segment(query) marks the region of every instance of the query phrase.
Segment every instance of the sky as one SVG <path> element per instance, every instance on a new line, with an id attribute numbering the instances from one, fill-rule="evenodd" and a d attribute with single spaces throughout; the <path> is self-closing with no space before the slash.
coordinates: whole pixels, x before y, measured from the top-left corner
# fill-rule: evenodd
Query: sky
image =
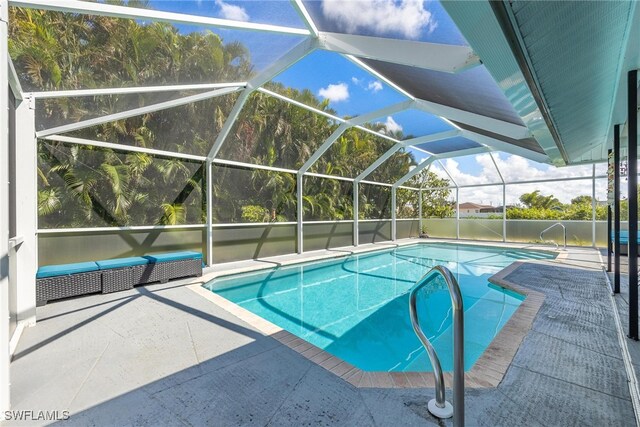
<path id="1" fill-rule="evenodd" d="M 560 168 L 535 162 L 516 155 L 501 152 L 492 154 L 506 182 L 585 177 L 589 179 L 571 181 L 528 184 L 507 185 L 507 205 L 518 204 L 520 195 L 539 189 L 543 195 L 552 195 L 556 197 L 563 203 L 570 203 L 571 199 L 581 195 L 591 195 L 592 191 L 592 165 L 566 167 Z M 441 161 L 458 185 L 473 185 L 480 184 L 501 183 L 489 153 L 479 155 L 448 159 Z M 502 206 L 502 185 L 460 189 L 460 202 L 471 202 L 487 204 L 498 206 Z M 605 201 L 607 196 L 606 178 L 596 180 L 596 200 Z M 442 178 L 448 178 L 446 172 L 437 165 L 429 169 Z M 600 163 L 596 168 L 596 176 L 606 176 L 606 165 Z M 465 167 L 468 163 L 472 167 Z"/>
<path id="2" fill-rule="evenodd" d="M 468 44 L 437 0 L 303 0 L 319 30 L 326 31 L 459 45 Z M 405 96 L 339 54 L 323 51 L 316 51 L 276 77 L 275 81 L 300 90 L 308 89 L 321 99 L 329 99 L 331 107 L 341 116 L 358 116 L 406 100 Z M 150 0 L 150 8 L 236 20 L 304 28 L 303 21 L 288 0 L 257 1 L 195 0 L 178 1 Z M 240 41 L 249 48 L 255 69 L 259 72 L 301 41 L 302 37 L 233 30 L 216 30 L 225 42 Z M 506 181 L 513 181 L 562 177 L 591 176 L 591 166 L 559 169 L 500 152 L 495 158 Z M 421 136 L 449 130 L 451 126 L 438 118 L 416 110 L 411 110 L 377 118 L 373 122 L 384 123 L 390 131 L 401 132 L 406 136 Z M 458 184 L 473 184 L 501 182 L 487 153 L 442 161 Z M 576 195 L 591 194 L 590 180 L 566 182 L 562 184 L 548 183 L 507 187 L 507 203 L 514 204 L 522 193 L 540 189 L 544 195 L 552 194 L 567 204 Z M 461 190 L 461 202 L 470 201 L 496 205 L 502 204 L 502 186 Z M 602 179 L 597 184 L 597 199 L 606 199 L 606 183 Z M 179 25 L 180 32 L 200 31 L 204 29 Z M 417 161 L 421 161 L 427 156 L 423 152 L 412 150 Z M 441 169 L 434 167 L 436 173 L 448 177 Z M 606 174 L 599 166 L 598 174 Z"/>

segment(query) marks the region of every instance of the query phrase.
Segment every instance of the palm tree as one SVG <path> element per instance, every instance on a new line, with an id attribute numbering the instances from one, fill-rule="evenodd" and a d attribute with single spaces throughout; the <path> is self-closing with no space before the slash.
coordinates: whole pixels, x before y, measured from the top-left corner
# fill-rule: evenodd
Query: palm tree
<path id="1" fill-rule="evenodd" d="M 144 24 L 133 20 L 16 8 L 11 8 L 10 52 L 25 90 L 70 89 L 246 80 L 254 73 L 247 48 L 238 42 L 227 43 L 217 34 L 207 31 L 184 34 L 168 23 Z M 160 158 L 145 154 L 121 152 L 47 142 L 39 145 L 39 209 L 42 227 L 108 225 L 201 223 L 205 216 L 205 171 L 202 163 Z M 253 93 L 219 154 L 221 158 L 296 169 L 300 167 L 338 126 L 333 120 L 261 93 Z M 203 155 L 207 154 L 235 103 L 237 95 L 228 95 L 72 132 L 74 136 L 126 145 Z M 292 220 L 297 206 L 294 175 L 286 173 L 258 171 L 248 172 L 227 167 L 214 166 L 212 195 L 214 199 L 213 214 L 216 221 L 242 221 L 243 206 L 256 206 L 268 210 L 269 221 Z M 37 121 L 46 127 L 152 104 L 188 93 L 161 93 L 43 100 L 36 109 Z M 392 146 L 392 142 L 355 128 L 347 130 L 314 166 L 313 171 L 355 177 Z M 311 218 L 334 219 L 352 218 L 352 183 L 326 179 L 309 180 L 305 177 L 304 208 Z M 361 193 L 361 214 L 368 217 L 389 216 L 389 189 L 368 186 Z M 390 182 L 405 174 L 414 163 L 412 154 L 400 151 L 374 172 L 370 178 Z M 278 83 L 268 83 L 268 88 L 305 104 L 333 114 L 328 100 L 319 100 L 311 91 L 288 88 Z M 380 123 L 366 125 L 378 131 L 388 131 Z"/>

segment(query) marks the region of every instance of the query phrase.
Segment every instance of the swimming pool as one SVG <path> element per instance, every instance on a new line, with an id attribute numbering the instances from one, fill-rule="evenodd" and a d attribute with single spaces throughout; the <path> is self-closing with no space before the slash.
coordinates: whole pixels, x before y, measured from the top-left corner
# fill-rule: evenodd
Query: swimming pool
<path id="1" fill-rule="evenodd" d="M 365 253 L 329 260 L 298 264 L 217 278 L 203 286 L 209 290 L 365 371 L 432 371 L 428 357 L 411 326 L 408 307 L 409 291 L 430 268 L 439 264 L 448 267 L 458 279 L 463 297 L 465 313 L 465 370 L 469 370 L 522 302 L 523 296 L 489 283 L 488 278 L 517 260 L 556 258 L 552 253 L 506 248 L 444 243 L 423 243 L 391 249 Z M 452 313 L 450 298 L 444 281 L 439 277 L 418 296 L 418 311 L 422 327 L 437 351 L 444 371 L 453 369 Z"/>

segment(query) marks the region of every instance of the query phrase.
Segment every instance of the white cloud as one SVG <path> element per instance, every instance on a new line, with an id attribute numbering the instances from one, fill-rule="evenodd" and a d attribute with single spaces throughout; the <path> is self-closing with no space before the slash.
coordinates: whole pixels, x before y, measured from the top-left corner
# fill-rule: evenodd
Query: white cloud
<path id="1" fill-rule="evenodd" d="M 403 131 L 403 127 L 399 124 L 390 116 L 388 116 L 383 124 L 384 124 L 388 132 L 392 133 L 399 132 Z"/>
<path id="2" fill-rule="evenodd" d="M 367 87 L 367 90 L 372 91 L 370 92 L 376 93 L 382 90 L 383 88 L 383 86 L 381 82 L 377 80 L 370 82 Z"/>
<path id="3" fill-rule="evenodd" d="M 216 0 L 216 5 L 221 8 L 220 14 L 222 18 L 231 20 L 240 21 L 249 21 L 249 16 L 245 9 L 239 6 L 226 3 L 221 0 Z"/>
<path id="4" fill-rule="evenodd" d="M 322 88 L 318 91 L 318 95 L 323 98 L 328 99 L 333 102 L 337 102 L 344 101 L 349 99 L 349 86 L 345 83 L 340 83 L 336 84 L 329 84 L 326 88 Z"/>
<path id="5" fill-rule="evenodd" d="M 438 26 L 432 14 L 425 8 L 423 0 L 402 0 L 398 2 L 391 0 L 354 1 L 334 0 L 323 0 L 322 11 L 326 18 L 336 23 L 339 29 L 348 33 L 355 33 L 361 30 L 367 30 L 379 35 L 391 33 L 399 33 L 407 38 L 414 39 L 418 38 L 424 28 L 430 34 Z"/>
<path id="6" fill-rule="evenodd" d="M 384 89 L 384 88 L 381 82 L 377 80 L 372 80 L 367 83 L 364 78 L 360 78 L 352 77 L 351 80 L 353 84 L 364 89 L 364 90 L 369 92 L 376 93 Z"/>
<path id="7" fill-rule="evenodd" d="M 519 156 L 502 154 L 493 156 L 504 178 L 508 182 L 584 177 L 589 179 L 591 175 L 591 166 L 583 166 L 556 168 L 552 166 L 537 164 Z M 581 180 L 510 185 L 506 186 L 507 205 L 519 204 L 519 198 L 522 194 L 538 190 L 544 195 L 552 195 L 556 197 L 563 203 L 569 203 L 572 198 L 581 195 L 591 195 L 591 180 Z M 480 171 L 471 173 L 462 166 L 460 161 L 455 159 L 448 159 L 443 162 L 448 171 L 459 185 L 469 185 L 493 183 L 502 183 L 488 154 L 475 155 L 476 168 Z M 497 185 L 460 189 L 460 202 L 472 202 L 490 204 L 497 206 L 502 205 L 502 185 Z M 596 200 L 606 200 L 606 179 L 597 179 L 596 184 Z M 443 178 L 449 179 L 446 173 L 435 163 L 430 170 Z"/>

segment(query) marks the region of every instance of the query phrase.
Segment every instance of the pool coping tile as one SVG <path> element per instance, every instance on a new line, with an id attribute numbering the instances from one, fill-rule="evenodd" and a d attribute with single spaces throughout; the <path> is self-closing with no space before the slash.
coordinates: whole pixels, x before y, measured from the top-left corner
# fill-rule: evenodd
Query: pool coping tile
<path id="1" fill-rule="evenodd" d="M 210 273 L 186 287 L 253 327 L 262 333 L 275 339 L 315 364 L 341 378 L 356 388 L 435 388 L 435 377 L 432 372 L 378 372 L 364 371 L 310 343 L 205 288 L 203 284 L 215 278 L 250 271 L 257 271 L 258 268 L 244 268 Z M 525 295 L 525 299 L 478 359 L 470 370 L 465 373 L 465 385 L 469 388 L 493 388 L 499 385 L 511 364 L 520 345 L 531 328 L 534 320 L 545 298 L 544 294 L 506 280 L 507 276 L 527 261 L 517 261 L 490 277 L 489 281 L 495 285 Z M 337 255 L 333 254 L 307 258 L 303 260 L 284 261 L 279 265 L 285 265 L 343 257 L 353 254 L 351 253 Z M 443 374 L 446 387 L 452 387 L 452 373 L 448 372 Z M 352 253 L 364 253 L 381 249 L 379 246 Z M 421 242 L 413 241 L 399 243 L 393 246 L 404 246 Z M 552 251 L 558 255 L 556 261 L 565 258 L 566 253 Z M 271 264 L 263 268 L 273 268 Z"/>

